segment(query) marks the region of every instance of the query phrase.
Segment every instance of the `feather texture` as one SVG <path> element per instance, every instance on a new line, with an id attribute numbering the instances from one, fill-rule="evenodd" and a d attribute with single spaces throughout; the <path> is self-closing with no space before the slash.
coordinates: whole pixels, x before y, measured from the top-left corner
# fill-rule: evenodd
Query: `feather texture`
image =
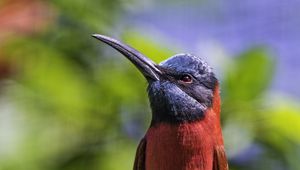
<path id="1" fill-rule="evenodd" d="M 150 127 L 145 136 L 141 141 L 136 152 L 136 157 L 134 165 L 134 170 L 228 170 L 228 167 L 225 153 L 220 123 L 220 100 L 219 91 L 215 90 L 214 95 L 213 106 L 205 111 L 205 118 L 193 122 L 175 123 L 162 122 Z"/>

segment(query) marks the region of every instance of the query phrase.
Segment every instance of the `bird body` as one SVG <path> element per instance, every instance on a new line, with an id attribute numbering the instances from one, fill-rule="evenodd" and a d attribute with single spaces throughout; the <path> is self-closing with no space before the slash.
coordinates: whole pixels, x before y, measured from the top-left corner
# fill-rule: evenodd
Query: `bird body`
<path id="1" fill-rule="evenodd" d="M 221 129 L 218 117 L 220 109 L 220 100 L 218 87 L 216 87 L 213 103 L 213 107 L 207 110 L 205 114 L 206 115 L 204 119 L 193 122 L 188 122 L 172 124 L 173 123 L 159 123 L 150 127 L 141 142 L 136 157 L 136 169 L 145 169 L 143 168 L 138 168 L 139 164 L 150 170 L 225 170 L 227 167 L 227 163 L 224 150 L 222 136 L 218 135 L 210 135 L 213 134 L 221 134 Z M 139 160 L 138 157 L 143 157 L 143 160 Z"/>
<path id="2" fill-rule="evenodd" d="M 220 105 L 219 84 L 211 68 L 200 58 L 190 54 L 178 54 L 164 61 L 158 65 L 131 47 L 124 44 L 114 39 L 102 35 L 96 34 L 94 37 L 113 47 L 120 52 L 126 57 L 138 68 L 148 81 L 148 93 L 152 114 L 152 120 L 149 128 L 138 147 L 134 164 L 134 170 L 228 170 L 227 162 L 224 147 L 220 119 Z"/>

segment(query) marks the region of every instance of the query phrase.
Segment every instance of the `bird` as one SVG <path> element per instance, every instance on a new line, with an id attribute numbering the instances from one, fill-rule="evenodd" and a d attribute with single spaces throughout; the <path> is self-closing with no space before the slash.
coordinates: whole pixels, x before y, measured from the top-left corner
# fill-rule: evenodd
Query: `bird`
<path id="1" fill-rule="evenodd" d="M 221 102 L 220 95 L 219 82 L 210 66 L 202 59 L 195 55 L 187 53 L 177 54 L 158 64 L 157 64 L 147 57 L 132 47 L 116 39 L 100 34 L 93 34 L 92 36 L 110 46 L 118 51 L 134 64 L 143 75 L 147 81 L 148 85 L 147 89 L 152 115 L 151 123 L 146 133 L 139 143 L 136 153 L 133 168 L 135 170 L 228 170 L 228 165 L 225 151 L 220 119 L 220 108 Z"/>

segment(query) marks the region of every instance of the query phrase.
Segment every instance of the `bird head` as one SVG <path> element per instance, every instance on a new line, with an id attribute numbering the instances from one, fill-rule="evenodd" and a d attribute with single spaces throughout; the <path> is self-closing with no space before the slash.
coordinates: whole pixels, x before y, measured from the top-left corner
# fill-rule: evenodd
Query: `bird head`
<path id="1" fill-rule="evenodd" d="M 213 108 L 215 94 L 218 94 L 218 82 L 211 68 L 200 58 L 190 54 L 178 54 L 158 64 L 157 64 L 133 48 L 119 41 L 103 35 L 94 34 L 93 37 L 111 46 L 120 52 L 136 66 L 148 81 L 148 94 L 152 111 L 152 125 L 161 122 L 175 123 L 186 122 L 191 122 L 205 118 L 206 110 Z"/>

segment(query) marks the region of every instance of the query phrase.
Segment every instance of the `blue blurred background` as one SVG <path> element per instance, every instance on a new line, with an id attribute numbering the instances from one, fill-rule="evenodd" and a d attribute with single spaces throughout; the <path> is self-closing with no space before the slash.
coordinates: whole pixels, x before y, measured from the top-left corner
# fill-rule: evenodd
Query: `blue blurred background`
<path id="1" fill-rule="evenodd" d="M 88 1 L 78 0 L 0 0 L 0 169 L 7 170 L 54 170 L 103 170 L 132 169 L 136 146 L 148 127 L 150 119 L 150 111 L 146 91 L 146 82 L 137 70 L 121 54 L 91 38 L 91 33 L 101 33 L 121 40 L 131 45 L 155 61 L 159 62 L 177 53 L 192 53 L 205 59 L 214 69 L 221 83 L 222 107 L 222 123 L 230 170 L 263 170 L 267 169 L 282 170 L 300 170 L 300 110 L 299 99 L 300 69 L 299 65 L 300 23 L 300 0 L 282 1 L 269 0 L 263 1 L 256 0 L 248 1 L 192 0 L 188 1 L 170 0 L 161 1 L 157 0 L 92 0 Z"/>

